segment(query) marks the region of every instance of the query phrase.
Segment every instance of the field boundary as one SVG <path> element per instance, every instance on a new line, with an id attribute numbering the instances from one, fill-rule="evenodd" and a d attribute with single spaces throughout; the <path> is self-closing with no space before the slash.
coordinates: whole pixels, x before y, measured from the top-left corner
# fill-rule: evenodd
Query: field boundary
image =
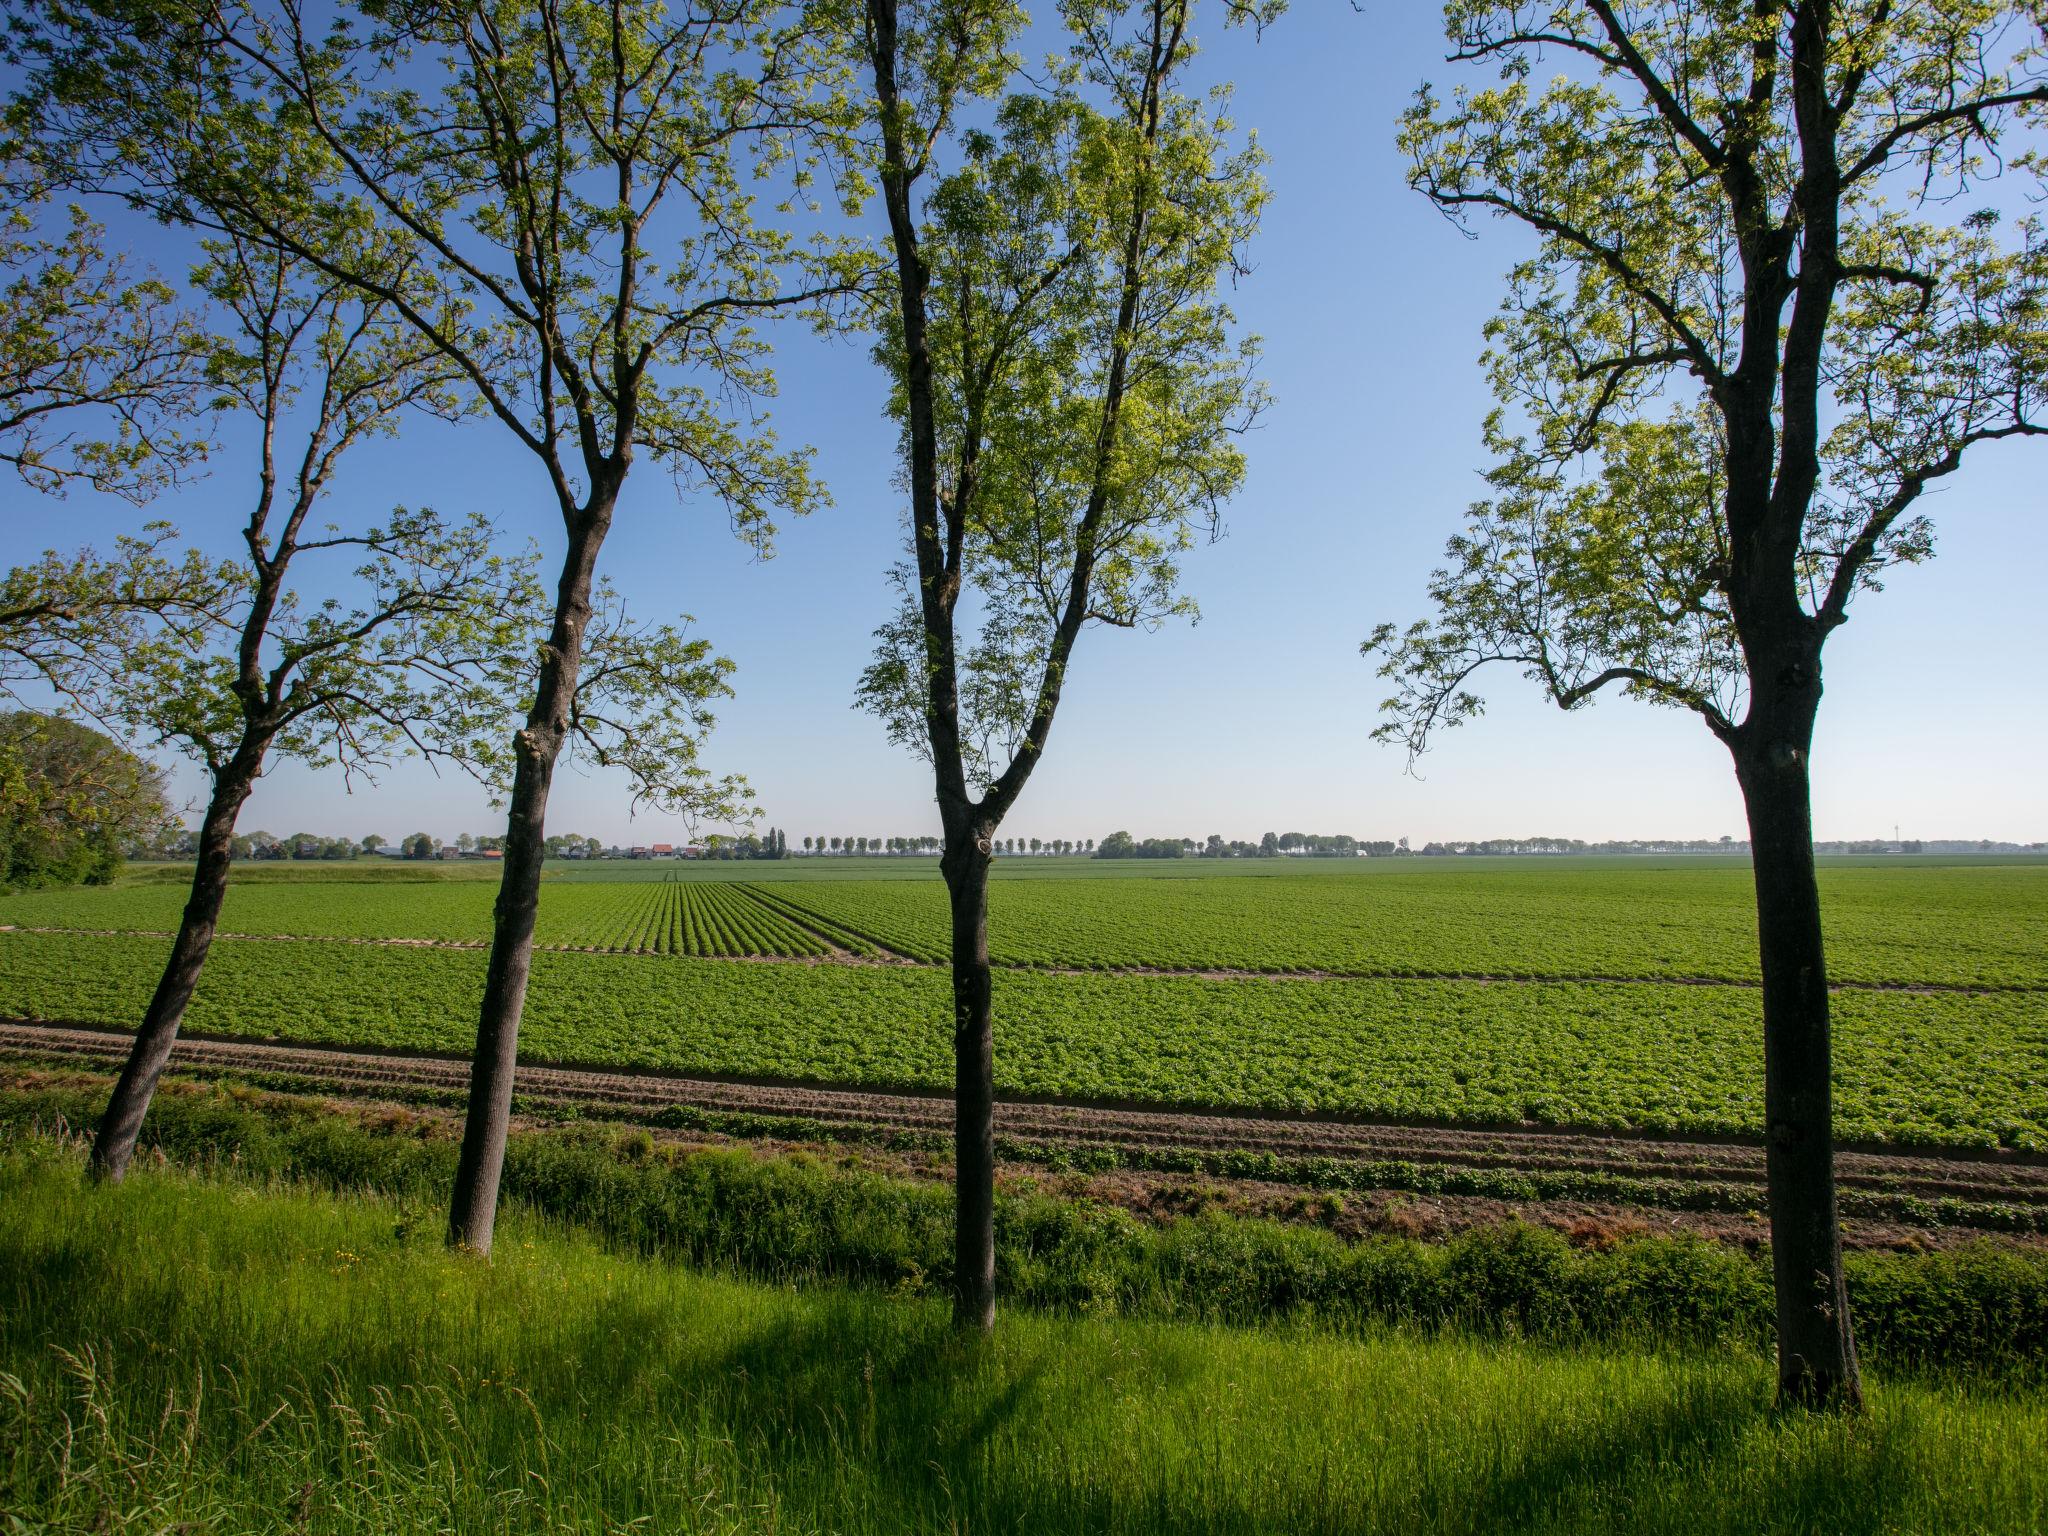
<path id="1" fill-rule="evenodd" d="M 1233 1124 L 1397 1133 L 1427 1133 L 1446 1137 L 1527 1141 L 1558 1138 L 1663 1149 L 1718 1148 L 1762 1153 L 1761 1135 L 1692 1130 L 1668 1131 L 1567 1122 L 1459 1121 L 1418 1117 L 1364 1117 L 1336 1112 L 1151 1100 L 998 1093 L 997 1111 L 1048 1110 L 1082 1115 L 1166 1119 L 1228 1129 Z M 564 1073 L 588 1078 L 632 1080 L 679 1087 L 811 1094 L 872 1103 L 902 1101 L 951 1110 L 951 1089 L 896 1083 L 885 1084 L 759 1075 L 692 1072 L 622 1063 L 600 1063 L 520 1056 L 519 1072 Z M 421 1048 L 304 1041 L 184 1029 L 178 1043 L 279 1054 L 299 1053 L 380 1063 L 455 1066 L 468 1073 L 470 1058 Z M 2048 1152 L 1960 1145 L 1838 1139 L 1839 1156 L 1981 1164 L 2014 1170 L 2048 1168 Z M 90 1021 L 0 1017 L 0 1054 L 30 1046 L 38 1037 L 70 1035 L 131 1042 L 134 1032 L 121 1026 Z"/>
<path id="2" fill-rule="evenodd" d="M 1705 976 L 1632 976 L 1598 973 L 1540 975 L 1441 971 L 1266 970 L 1129 966 L 1066 966 L 996 961 L 991 964 L 995 972 L 1086 978 L 1150 978 L 1266 983 L 1411 982 L 1514 986 L 1575 985 L 1761 989 L 1761 980 Z M 859 934 L 881 953 L 865 955 L 850 950 L 800 917 L 762 901 L 760 905 L 832 947 L 827 955 L 693 955 L 582 944 L 534 943 L 535 952 L 591 955 L 608 959 L 787 965 L 837 964 L 881 968 L 948 969 L 948 962 L 923 960 Z M 1829 992 L 1988 997 L 2048 996 L 2048 983 L 1980 984 L 1851 980 L 1830 980 Z M 384 936 L 215 933 L 215 940 L 226 942 L 330 944 L 475 952 L 487 950 L 491 941 Z M 173 939 L 169 930 L 120 929 L 0 924 L 0 934 Z"/>
<path id="3" fill-rule="evenodd" d="M 1631 1233 L 1668 1231 L 1749 1247 L 1767 1240 L 1763 1151 L 1754 1145 L 1658 1141 L 1542 1130 L 1498 1134 L 1462 1129 L 1303 1122 L 1218 1114 L 1066 1108 L 998 1101 L 996 1149 L 1006 1179 L 1056 1178 L 1063 1193 L 1165 1221 L 1214 1206 L 1361 1235 L 1379 1231 L 1432 1241 L 1471 1227 L 1530 1221 L 1603 1246 Z M 521 1065 L 514 1114 L 536 1130 L 568 1123 L 642 1127 L 689 1142 L 753 1143 L 763 1155 L 860 1147 L 859 1159 L 923 1181 L 951 1178 L 951 1104 L 939 1097 L 804 1087 L 755 1087 L 707 1079 Z M 2048 1243 L 2048 1167 L 1893 1153 L 1844 1155 L 1838 1160 L 1845 1241 L 1856 1247 L 1916 1250 L 1993 1236 L 2037 1248 Z M 329 1110 L 404 1128 L 434 1119 L 451 1135 L 468 1087 L 468 1062 L 460 1058 L 186 1038 L 170 1062 L 174 1077 L 322 1099 Z M 0 1026 L 0 1092 L 39 1091 L 37 1073 L 82 1072 L 110 1080 L 129 1044 L 123 1033 L 52 1026 Z M 99 1095 L 90 1088 L 68 1113 L 89 1124 Z M 378 1106 L 406 1106 L 405 1119 L 379 1118 Z"/>

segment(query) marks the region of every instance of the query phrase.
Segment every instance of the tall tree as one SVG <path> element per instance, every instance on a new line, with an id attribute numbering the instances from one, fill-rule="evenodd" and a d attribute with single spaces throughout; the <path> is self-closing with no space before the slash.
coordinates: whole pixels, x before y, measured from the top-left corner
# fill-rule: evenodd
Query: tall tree
<path id="1" fill-rule="evenodd" d="M 33 63 L 31 115 L 64 142 L 69 174 L 178 218 L 232 230 L 289 252 L 399 313 L 461 376 L 464 387 L 529 458 L 560 514 L 564 535 L 554 607 L 524 724 L 514 735 L 507 833 L 449 1238 L 483 1253 L 491 1243 L 544 855 L 545 814 L 556 766 L 571 741 L 597 742 L 617 717 L 581 706 L 588 632 L 600 601 L 597 562 L 637 455 L 665 465 L 681 490 L 722 504 L 739 536 L 766 549 L 777 510 L 806 511 L 822 499 L 802 455 L 778 450 L 759 409 L 773 389 L 759 318 L 812 307 L 850 281 L 831 249 L 807 250 L 755 218 L 754 172 L 807 199 L 818 149 L 836 134 L 838 64 L 812 43 L 807 15 L 768 0 L 673 12 L 658 0 L 446 0 L 430 6 L 347 0 L 310 20 L 305 0 L 15 0 L 16 46 Z M 640 789 L 671 810 L 723 819 L 743 812 L 744 786 L 705 771 L 695 749 L 706 725 L 669 692 L 653 733 L 614 743 L 602 754 L 646 775 Z M 722 692 L 724 669 L 671 636 L 623 661 L 614 680 L 645 698 L 693 681 Z M 388 243 L 405 252 L 402 267 L 363 255 Z"/>
<path id="2" fill-rule="evenodd" d="M 1380 734 L 1420 753 L 1435 730 L 1479 712 L 1468 679 L 1491 661 L 1517 665 L 1566 710 L 1608 688 L 1696 714 L 1731 753 L 1751 828 L 1763 991 L 1764 1104 L 1781 1401 L 1855 1406 L 1861 1390 L 1842 1265 L 1833 1164 L 1829 1000 L 1809 809 L 1811 751 L 1826 640 L 1889 568 L 1929 557 L 1933 536 L 1919 499 L 1979 442 L 2041 433 L 2048 388 L 2048 252 L 2038 220 L 2004 221 L 1984 200 L 2001 163 L 2039 171 L 2003 141 L 2045 104 L 2040 10 L 1956 0 L 1748 0 L 1741 4 L 1456 1 L 1445 11 L 1453 58 L 1499 69 L 1501 83 L 1441 100 L 1426 87 L 1403 121 L 1412 182 L 1455 221 L 1490 212 L 1533 231 L 1536 253 L 1513 267 L 1485 360 L 1500 408 L 1486 423 L 1492 497 L 1476 505 L 1429 590 L 1437 617 L 1400 634 L 1384 625 L 1369 642 L 1398 686 Z M 1539 54 L 1574 66 L 1540 87 L 1530 80 Z"/>
<path id="3" fill-rule="evenodd" d="M 866 0 L 864 43 L 873 78 L 879 169 L 897 281 L 880 342 L 900 426 L 912 561 L 892 572 L 902 602 L 860 684 L 860 700 L 933 769 L 951 914 L 956 1089 L 956 1323 L 977 1331 L 992 1327 L 994 1300 L 993 1006 L 985 897 L 998 828 L 1042 758 L 1081 631 L 1092 624 L 1147 628 L 1193 607 L 1178 591 L 1179 558 L 1199 534 L 1212 533 L 1244 470 L 1234 439 L 1262 403 L 1250 342 L 1236 342 L 1218 284 L 1237 271 L 1266 194 L 1256 151 L 1233 147 L 1224 94 L 1196 101 L 1177 88 L 1194 51 L 1190 0 L 1062 0 L 1072 51 L 1039 87 L 1023 89 L 1008 52 L 1023 16 L 1001 0 Z M 962 126 L 974 98 L 996 98 L 992 127 Z M 980 633 L 961 646 L 962 606 Z"/>
<path id="4" fill-rule="evenodd" d="M 92 713 L 181 750 L 202 764 L 209 783 L 190 892 L 171 951 L 94 1141 L 93 1170 L 109 1180 L 122 1177 L 203 969 L 229 884 L 236 819 L 260 776 L 277 757 L 369 774 L 398 751 L 426 751 L 484 771 L 493 760 L 507 691 L 523 680 L 517 660 L 537 626 L 532 560 L 506 560 L 491 552 L 492 530 L 481 518 L 450 526 L 430 512 L 398 511 L 378 526 L 309 524 L 347 452 L 409 410 L 446 408 L 450 373 L 441 357 L 387 311 L 291 261 L 231 239 L 214 242 L 197 277 L 226 319 L 212 365 L 221 400 L 252 417 L 255 447 L 233 599 L 216 624 L 163 630 L 93 679 L 82 695 Z M 356 602 L 302 600 L 303 566 L 350 561 L 361 595 Z M 321 840 L 298 837 L 294 856 L 318 854 Z"/>

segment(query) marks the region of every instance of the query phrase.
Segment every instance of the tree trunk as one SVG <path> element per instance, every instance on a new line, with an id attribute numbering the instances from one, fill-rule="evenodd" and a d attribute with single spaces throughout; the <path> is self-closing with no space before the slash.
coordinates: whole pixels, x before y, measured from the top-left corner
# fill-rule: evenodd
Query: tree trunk
<path id="1" fill-rule="evenodd" d="M 987 1334 L 994 1326 L 994 1170 L 992 981 L 989 957 L 986 895 L 991 860 L 985 836 L 949 834 L 942 866 L 948 887 L 952 921 L 952 969 L 955 1007 L 956 1197 L 955 1326 L 961 1330 Z"/>
<path id="2" fill-rule="evenodd" d="M 1775 1289 L 1780 1405 L 1861 1406 L 1861 1388 L 1845 1284 L 1833 1158 L 1830 1016 L 1820 905 L 1812 846 L 1809 751 L 1820 691 L 1818 657 L 1790 666 L 1759 688 L 1734 751 L 1751 834 L 1763 991 L 1767 1175 Z"/>
<path id="3" fill-rule="evenodd" d="M 117 1183 L 127 1171 L 157 1084 L 167 1064 L 208 955 L 229 882 L 235 822 L 256 777 L 254 765 L 236 761 L 218 777 L 202 824 L 191 890 L 169 958 L 100 1123 L 89 1163 L 94 1178 Z"/>
<path id="4" fill-rule="evenodd" d="M 502 868 L 461 1148 L 450 1210 L 448 1244 L 488 1255 L 492 1245 L 498 1193 L 508 1135 L 521 1019 L 529 978 L 545 848 L 545 819 L 555 766 L 567 736 L 579 675 L 596 558 L 609 522 L 609 507 L 573 534 L 558 586 L 555 620 L 540 668 L 533 707 L 515 741 L 515 770 L 502 855 Z"/>

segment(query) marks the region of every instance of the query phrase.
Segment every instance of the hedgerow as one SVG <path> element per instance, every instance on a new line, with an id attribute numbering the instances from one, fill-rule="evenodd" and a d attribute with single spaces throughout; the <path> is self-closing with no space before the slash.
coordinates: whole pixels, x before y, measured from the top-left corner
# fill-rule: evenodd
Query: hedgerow
<path id="1" fill-rule="evenodd" d="M 1211 1213 L 1155 1227 L 1119 1211 L 1033 1193 L 998 1200 L 998 1287 L 1010 1304 L 1254 1324 L 1304 1317 L 1341 1327 L 1392 1325 L 1567 1342 L 1620 1337 L 1766 1347 L 1772 1307 L 1766 1257 L 1688 1237 L 1631 1236 L 1610 1246 L 1576 1247 L 1554 1232 L 1517 1223 L 1474 1230 L 1439 1245 L 1378 1236 L 1352 1243 L 1320 1230 Z M 581 1126 L 513 1136 L 506 1161 L 504 1196 L 633 1249 L 781 1281 L 829 1278 L 909 1290 L 944 1289 L 951 1262 L 950 1191 L 809 1158 L 661 1146 L 642 1133 Z M 143 1142 L 177 1165 L 241 1181 L 292 1181 L 411 1202 L 401 1225 L 437 1241 L 437 1204 L 453 1172 L 455 1145 L 432 1122 L 358 1121 L 308 1099 L 211 1090 L 160 1095 Z M 1934 1254 L 1851 1254 L 1848 1281 L 1862 1349 L 1881 1365 L 2038 1374 L 2048 1362 L 2048 1254 L 1987 1242 Z M 77 1088 L 0 1092 L 0 1127 L 18 1148 L 93 1113 L 95 1097 Z"/>

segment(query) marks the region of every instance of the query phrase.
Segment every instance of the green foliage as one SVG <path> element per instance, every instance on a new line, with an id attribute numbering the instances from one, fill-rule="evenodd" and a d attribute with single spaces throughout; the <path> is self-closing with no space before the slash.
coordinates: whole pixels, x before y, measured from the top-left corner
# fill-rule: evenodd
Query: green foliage
<path id="1" fill-rule="evenodd" d="M 59 173 L 203 227 L 216 225 L 315 262 L 360 296 L 391 303 L 460 375 L 465 388 L 557 473 L 597 471 L 612 441 L 631 442 L 727 505 L 739 526 L 765 539 L 773 505 L 801 509 L 815 499 L 801 456 L 780 456 L 765 433 L 732 422 L 722 396 L 773 393 L 753 315 L 792 299 L 779 281 L 802 252 L 788 236 L 757 222 L 753 180 L 778 168 L 806 183 L 833 128 L 835 65 L 773 5 L 751 4 L 713 15 L 684 15 L 651 0 L 616 7 L 579 3 L 548 11 L 492 0 L 421 9 L 366 1 L 341 7 L 323 32 L 309 29 L 295 6 L 264 0 L 212 5 L 68 0 L 23 18 L 14 43 L 35 70 L 16 113 L 40 114 L 37 147 Z M 708 389 L 676 374 L 684 366 L 708 372 Z"/>
<path id="2" fill-rule="evenodd" d="M 1255 342 L 1238 339 L 1221 284 L 1240 272 L 1267 193 L 1256 146 L 1234 144 L 1226 90 L 1200 101 L 1178 89 L 1194 50 L 1188 4 L 1135 8 L 1089 2 L 1062 6 L 1071 51 L 1028 90 L 1013 89 L 1015 12 L 932 5 L 891 8 L 897 56 L 880 62 L 923 132 L 911 152 L 884 133 L 884 179 L 901 181 L 905 204 L 893 214 L 900 285 L 877 320 L 905 452 L 914 561 L 891 572 L 900 600 L 856 693 L 896 740 L 985 792 L 998 822 L 1042 749 L 1078 632 L 1089 623 L 1146 629 L 1195 610 L 1178 588 L 1180 558 L 1200 534 L 1214 534 L 1245 469 L 1236 439 L 1264 403 Z M 967 100 L 1003 91 L 987 127 L 963 125 Z M 956 655 L 962 597 L 980 634 Z M 919 209 L 910 209 L 911 183 L 930 175 Z"/>
<path id="3" fill-rule="evenodd" d="M 165 553 L 176 532 L 166 523 L 150 522 L 138 534 L 118 536 L 115 555 L 103 558 L 88 546 L 68 554 L 48 549 L 39 560 L 0 574 L 0 694 L 17 697 L 23 683 L 39 683 L 71 703 L 89 705 L 122 675 L 144 643 L 166 639 L 188 645 L 200 643 L 209 627 L 219 625 L 241 583 L 234 564 L 211 562 L 194 549 L 177 556 Z"/>
<path id="4" fill-rule="evenodd" d="M 1769 1275 L 1759 1256 L 1692 1238 L 1632 1237 L 1610 1247 L 1575 1248 L 1556 1232 L 1515 1223 L 1476 1229 L 1438 1245 L 1381 1237 L 1350 1243 L 1318 1229 L 1210 1214 L 1153 1227 L 1117 1211 L 1036 1194 L 1002 1196 L 998 1216 L 998 1282 L 1017 1303 L 1041 1308 L 1254 1325 L 1299 1317 L 1353 1330 L 1383 1325 L 1574 1344 L 1613 1338 L 1763 1347 L 1769 1340 Z M 505 1193 L 530 1210 L 591 1230 L 620 1247 L 782 1282 L 840 1280 L 907 1291 L 943 1288 L 950 1265 L 950 1199 L 944 1188 L 797 1157 L 659 1145 L 644 1133 L 586 1126 L 516 1135 L 507 1150 Z M 338 1115 L 317 1100 L 217 1090 L 164 1095 L 146 1142 L 175 1163 L 239 1181 L 284 1181 L 405 1199 L 430 1198 L 452 1175 L 454 1146 L 431 1121 Z M 1934 1255 L 1857 1255 L 1851 1275 L 1857 1304 L 1873 1318 L 1872 1348 L 1880 1364 L 2031 1373 L 2048 1361 L 2048 1262 L 2037 1252 L 1983 1244 Z M 0 1094 L 0 1127 L 49 1126 L 91 1110 L 91 1096 L 63 1089 Z"/>
<path id="5" fill-rule="evenodd" d="M 633 619 L 613 585 L 601 579 L 593 594 L 593 612 L 584 633 L 584 659 L 569 719 L 574 750 L 584 751 L 595 765 L 624 769 L 633 787 L 633 806 L 648 805 L 690 821 L 703 817 L 742 822 L 760 814 L 745 777 L 715 775 L 701 763 L 704 744 L 716 721 L 710 709 L 713 701 L 732 696 L 733 661 L 714 652 L 708 640 L 687 636 L 688 614 L 677 624 L 650 624 Z M 531 698 L 538 680 L 538 656 L 522 678 L 524 693 Z"/>
<path id="6" fill-rule="evenodd" d="M 75 482 L 140 503 L 199 468 L 208 453 L 208 433 L 200 423 L 208 398 L 205 335 L 173 289 L 106 246 L 104 229 L 76 205 L 68 209 L 61 233 L 51 231 L 52 212 L 32 170 L 16 159 L 20 147 L 0 142 L 0 400 L 0 458 L 31 490 L 60 493 Z"/>
<path id="7" fill-rule="evenodd" d="M 111 882 L 120 871 L 124 854 L 135 844 L 156 841 L 172 821 L 161 772 L 101 733 L 63 719 L 22 711 L 0 714 L 0 890 Z"/>
<path id="8" fill-rule="evenodd" d="M 1610 685 L 1651 702 L 1691 709 L 1731 742 L 1744 724 L 1757 645 L 1819 645 L 1890 568 L 1930 557 L 1934 535 L 1917 501 L 1980 441 L 2048 432 L 2048 239 L 2038 218 L 2007 219 L 1989 200 L 1998 171 L 2038 175 L 2031 132 L 2048 108 L 2040 14 L 1971 0 L 1743 6 L 1562 4 L 1549 11 L 1499 0 L 1453 0 L 1444 13 L 1454 59 L 1497 67 L 1499 82 L 1441 97 L 1425 86 L 1402 121 L 1411 182 L 1457 222 L 1490 213 L 1528 228 L 1537 252 L 1513 267 L 1484 359 L 1499 407 L 1486 423 L 1490 487 L 1429 584 L 1435 617 L 1401 633 L 1383 624 L 1366 644 L 1396 685 L 1379 735 L 1420 753 L 1434 731 L 1480 711 L 1468 679 L 1491 661 L 1516 665 L 1568 710 Z"/>
<path id="9" fill-rule="evenodd" d="M 706 13 L 675 11 L 655 0 L 549 7 L 485 0 L 424 8 L 355 0 L 313 24 L 284 0 L 163 5 L 139 0 L 67 0 L 17 15 L 11 44 L 28 71 L 12 107 L 21 132 L 48 173 L 318 273 L 335 298 L 385 317 L 428 362 L 442 403 L 493 417 L 532 458 L 571 539 L 551 641 L 481 647 L 546 703 L 526 738 L 552 762 L 565 747 L 630 771 L 644 797 L 680 814 L 745 819 L 752 807 L 743 781 L 709 775 L 697 756 L 731 666 L 674 626 L 630 622 L 609 593 L 582 612 L 593 565 L 635 458 L 658 462 L 687 497 L 722 505 L 740 536 L 765 551 L 778 511 L 805 512 L 825 500 L 804 452 L 778 448 L 763 411 L 775 388 L 760 317 L 804 313 L 821 324 L 858 274 L 838 240 L 806 240 L 760 215 L 761 188 L 779 183 L 812 214 L 818 170 L 844 148 L 843 64 L 817 43 L 810 19 L 763 0 Z M 427 717 L 464 749 L 478 748 L 483 714 L 459 707 Z M 500 777 L 513 746 L 501 728 L 486 771 Z M 453 750 L 421 728 L 407 744 L 415 750 Z M 563 691 L 533 686 L 565 663 Z M 591 679 L 579 697 L 577 664 L 587 649 Z M 857 205 L 857 177 L 837 190 Z"/>

